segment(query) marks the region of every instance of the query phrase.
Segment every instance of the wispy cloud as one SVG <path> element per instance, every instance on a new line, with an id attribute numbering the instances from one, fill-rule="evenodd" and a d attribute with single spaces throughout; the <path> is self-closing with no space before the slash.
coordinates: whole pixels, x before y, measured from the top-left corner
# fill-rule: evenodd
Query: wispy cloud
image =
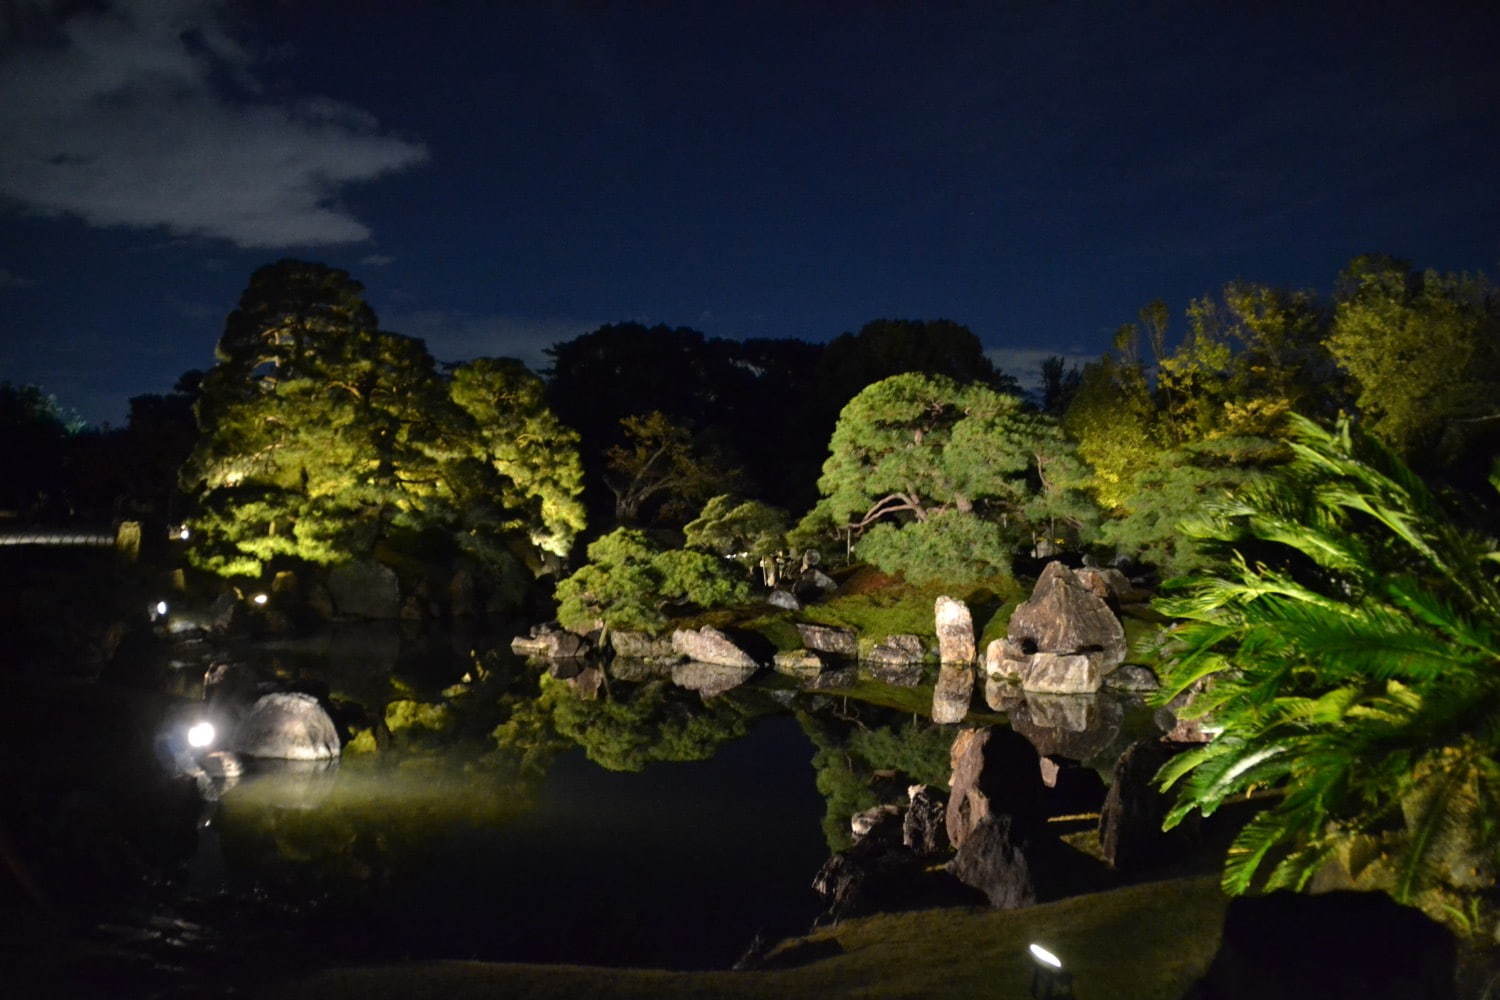
<path id="1" fill-rule="evenodd" d="M 337 201 L 345 186 L 411 167 L 428 157 L 424 145 L 388 134 L 365 111 L 323 98 L 276 102 L 266 99 L 254 75 L 254 58 L 225 30 L 218 16 L 220 5 L 199 0 L 118 0 L 102 11 L 90 4 L 59 23 L 48 39 L 9 39 L 0 69 L 0 192 L 37 213 L 74 215 L 95 226 L 161 227 L 178 236 L 223 238 L 242 247 L 264 248 L 349 243 L 369 238 L 371 230 Z"/>
<path id="2" fill-rule="evenodd" d="M 18 274 L 4 267 L 0 267 L 0 290 L 25 288 L 34 286 L 36 281 Z"/>
<path id="3" fill-rule="evenodd" d="M 1055 349 L 1033 348 L 988 348 L 985 353 L 992 363 L 1006 373 L 1016 378 L 1023 388 L 1029 390 L 1039 390 L 1042 384 L 1040 368 L 1043 362 L 1050 357 L 1062 357 L 1066 367 L 1076 364 L 1080 367 L 1096 359 L 1096 355 L 1076 353 L 1064 353 Z"/>
<path id="4" fill-rule="evenodd" d="M 422 338 L 433 356 L 442 361 L 461 361 L 483 356 L 513 357 L 522 361 L 534 371 L 539 371 L 550 363 L 544 352 L 549 347 L 597 329 L 602 322 L 557 317 L 533 318 L 499 315 L 480 315 L 444 310 L 423 310 L 404 313 L 382 312 L 382 326 L 399 333 Z"/>
<path id="5" fill-rule="evenodd" d="M 373 253 L 365 256 L 360 259 L 359 263 L 364 266 L 377 267 L 385 267 L 395 262 L 396 258 L 389 255 L 377 253 Z"/>

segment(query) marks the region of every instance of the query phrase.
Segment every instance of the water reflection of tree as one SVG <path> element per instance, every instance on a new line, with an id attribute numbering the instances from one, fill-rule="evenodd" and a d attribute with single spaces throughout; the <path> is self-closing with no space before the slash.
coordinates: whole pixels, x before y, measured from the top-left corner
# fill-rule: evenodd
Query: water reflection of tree
<path id="1" fill-rule="evenodd" d="M 654 761 L 698 761 L 710 758 L 722 744 L 743 737 L 758 711 L 752 704 L 730 695 L 706 701 L 661 679 L 637 685 L 615 683 L 598 698 L 580 697 L 566 682 L 543 674 L 538 697 L 531 702 L 518 704 L 508 720 L 493 732 L 498 746 L 533 769 L 543 769 L 552 752 L 575 745 L 583 748 L 590 760 L 612 771 L 639 771 Z"/>
<path id="2" fill-rule="evenodd" d="M 828 802 L 822 827 L 831 851 L 843 850 L 852 844 L 849 820 L 855 813 L 898 797 L 909 784 L 921 783 L 947 787 L 952 731 L 925 720 L 912 719 L 901 722 L 902 714 L 868 705 L 817 712 L 797 711 L 797 720 L 816 748 L 812 759 L 818 789 Z"/>

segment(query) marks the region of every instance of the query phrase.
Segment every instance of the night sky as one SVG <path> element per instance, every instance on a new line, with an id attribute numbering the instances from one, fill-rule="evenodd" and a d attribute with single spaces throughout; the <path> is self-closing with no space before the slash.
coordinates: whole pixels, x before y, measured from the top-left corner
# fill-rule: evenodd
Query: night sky
<path id="1" fill-rule="evenodd" d="M 0 0 L 0 379 L 40 385 L 89 421 L 121 423 L 129 395 L 167 391 L 183 370 L 208 367 L 223 320 L 255 267 L 287 255 L 337 265 L 361 280 L 386 329 L 423 337 L 439 360 L 511 354 L 539 367 L 545 346 L 621 319 L 691 326 L 713 336 L 830 338 L 878 317 L 958 320 L 976 331 L 1000 365 L 1027 380 L 1046 354 L 1097 355 L 1144 302 L 1161 296 L 1176 310 L 1236 277 L 1325 291 L 1351 255 L 1381 250 L 1436 269 L 1497 271 L 1500 257 L 1500 17 L 1493 4 L 1295 4 L 999 4 L 627 4 L 343 3 L 38 2 Z"/>

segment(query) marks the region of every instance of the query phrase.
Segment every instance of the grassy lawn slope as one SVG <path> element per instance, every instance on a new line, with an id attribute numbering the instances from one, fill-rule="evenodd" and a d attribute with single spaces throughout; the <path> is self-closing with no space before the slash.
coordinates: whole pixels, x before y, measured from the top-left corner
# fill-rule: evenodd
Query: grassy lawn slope
<path id="1" fill-rule="evenodd" d="M 816 933 L 809 940 L 837 939 L 844 952 L 796 968 L 761 972 L 694 972 L 452 962 L 436 962 L 325 971 L 295 983 L 278 983 L 263 996 L 331 1000 L 377 1000 L 392 998 L 459 1000 L 483 997 L 570 998 L 605 995 L 616 997 L 765 997 L 996 998 L 1027 998 L 1032 966 L 1025 946 L 1039 941 L 1058 954 L 1074 974 L 1077 1000 L 1174 1000 L 1205 970 L 1218 943 L 1225 901 L 1211 876 L 1135 885 L 1016 911 L 953 909 L 877 915 Z"/>

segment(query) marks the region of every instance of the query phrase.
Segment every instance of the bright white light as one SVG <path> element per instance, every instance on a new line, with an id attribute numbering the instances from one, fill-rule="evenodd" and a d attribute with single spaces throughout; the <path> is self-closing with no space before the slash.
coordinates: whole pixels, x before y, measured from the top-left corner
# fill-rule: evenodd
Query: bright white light
<path id="1" fill-rule="evenodd" d="M 201 748 L 209 746 L 213 741 L 216 735 L 214 727 L 211 723 L 204 721 L 196 724 L 189 728 L 187 735 L 188 742 L 192 747 Z"/>
<path id="2" fill-rule="evenodd" d="M 181 540 L 188 540 L 190 536 L 190 531 L 188 527 L 184 525 L 180 529 L 178 533 L 178 538 Z"/>
<path id="3" fill-rule="evenodd" d="M 268 601 L 268 595 L 264 593 L 256 593 L 252 599 L 253 603 L 259 606 L 264 606 Z"/>
<path id="4" fill-rule="evenodd" d="M 168 604 L 164 601 L 158 601 L 155 606 L 155 609 L 157 616 L 165 616 L 168 612 Z"/>
<path id="5" fill-rule="evenodd" d="M 1039 962 L 1060 970 L 1062 966 L 1061 960 L 1055 955 L 1038 944 L 1033 943 L 1029 945 L 1029 950 L 1034 958 Z"/>

